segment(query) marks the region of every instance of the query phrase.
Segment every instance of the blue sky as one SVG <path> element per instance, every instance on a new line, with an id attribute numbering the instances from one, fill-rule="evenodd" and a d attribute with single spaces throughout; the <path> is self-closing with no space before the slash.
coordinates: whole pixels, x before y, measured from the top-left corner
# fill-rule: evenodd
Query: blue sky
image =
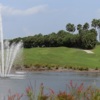
<path id="1" fill-rule="evenodd" d="M 66 24 L 70 22 L 76 25 L 80 23 L 80 24 L 84 24 L 86 22 L 91 22 L 93 18 L 100 18 L 100 0 L 0 0 L 0 4 L 2 9 L 3 29 L 5 39 L 6 38 L 11 38 L 22 37 L 37 34 L 39 33 L 48 34 L 52 32 L 56 32 L 62 29 L 66 30 L 65 29 Z"/>

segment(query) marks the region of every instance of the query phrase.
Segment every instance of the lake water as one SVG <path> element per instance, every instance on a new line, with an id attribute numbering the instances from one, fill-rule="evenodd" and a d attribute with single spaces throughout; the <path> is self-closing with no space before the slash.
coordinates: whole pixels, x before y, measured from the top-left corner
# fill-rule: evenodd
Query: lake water
<path id="1" fill-rule="evenodd" d="M 17 93 L 15 92 L 21 93 L 25 93 L 25 88 L 31 84 L 34 90 L 36 90 L 36 92 L 38 92 L 40 84 L 43 83 L 46 89 L 46 93 L 48 90 L 48 88 L 51 88 L 56 91 L 54 92 L 59 92 L 59 90 L 66 91 L 68 90 L 67 85 L 68 84 L 69 84 L 71 80 L 75 83 L 81 84 L 83 82 L 85 86 L 96 84 L 95 85 L 100 88 L 100 73 L 94 72 L 95 73 L 89 72 L 32 72 L 34 73 L 28 72 L 30 73 L 17 73 L 18 75 L 21 74 L 26 76 L 18 77 L 4 78 L 0 78 L 0 97 L 3 97 L 6 95 L 8 95 L 9 90 L 13 91 L 11 92 L 13 93 Z M 0 98 L 0 99 L 1 100 L 3 99 Z"/>

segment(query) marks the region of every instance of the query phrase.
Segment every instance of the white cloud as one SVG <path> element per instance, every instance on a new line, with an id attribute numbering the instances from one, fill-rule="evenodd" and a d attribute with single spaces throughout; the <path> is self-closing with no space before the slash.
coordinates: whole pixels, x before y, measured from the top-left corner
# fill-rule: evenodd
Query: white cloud
<path id="1" fill-rule="evenodd" d="M 2 14 L 7 15 L 30 15 L 42 12 L 47 8 L 47 5 L 41 5 L 29 8 L 24 10 L 12 8 L 8 6 L 3 6 L 5 5 L 0 4 L 0 6 L 2 10 Z"/>

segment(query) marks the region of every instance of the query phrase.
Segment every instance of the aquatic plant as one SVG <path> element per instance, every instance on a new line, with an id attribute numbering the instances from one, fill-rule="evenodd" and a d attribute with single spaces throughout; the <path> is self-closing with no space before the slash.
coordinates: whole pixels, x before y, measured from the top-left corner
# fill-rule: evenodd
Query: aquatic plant
<path id="1" fill-rule="evenodd" d="M 40 84 L 39 92 L 36 94 L 35 92 L 37 91 L 33 91 L 33 89 L 31 85 L 26 88 L 25 94 L 14 93 L 16 94 L 11 93 L 11 90 L 9 90 L 9 94 L 7 100 L 24 100 L 22 97 L 23 97 L 27 98 L 25 100 L 100 100 L 100 89 L 99 89 L 95 86 L 89 86 L 86 88 L 83 83 L 79 84 L 75 83 L 71 80 L 69 84 L 67 84 L 68 90 L 69 91 L 60 91 L 57 93 L 56 94 L 54 90 L 50 88 L 44 87 L 43 83 Z M 46 90 L 44 89 L 48 90 L 49 93 L 47 94 L 46 95 L 44 90 Z"/>

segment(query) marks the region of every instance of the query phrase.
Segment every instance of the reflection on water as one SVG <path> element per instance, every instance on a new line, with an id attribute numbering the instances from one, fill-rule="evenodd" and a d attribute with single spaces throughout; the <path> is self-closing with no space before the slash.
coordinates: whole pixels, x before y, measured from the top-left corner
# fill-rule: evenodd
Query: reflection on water
<path id="1" fill-rule="evenodd" d="M 61 90 L 67 91 L 67 84 L 69 84 L 70 80 L 73 80 L 74 83 L 78 83 L 79 84 L 83 82 L 85 86 L 92 85 L 95 81 L 96 86 L 99 87 L 100 87 L 100 73 L 96 73 L 84 72 L 35 72 L 33 73 L 16 73 L 19 74 L 25 74 L 25 77 L 21 78 L 20 77 L 18 78 L 5 78 L 7 79 L 3 78 L 5 79 L 1 78 L 0 81 L 0 96 L 3 95 L 1 96 L 8 94 L 9 88 L 14 94 L 14 92 L 17 93 L 15 92 L 21 93 L 25 93 L 25 88 L 29 85 L 31 84 L 33 87 L 34 89 L 35 87 L 38 92 L 38 90 L 40 85 L 42 82 L 47 89 L 48 87 L 54 89 L 57 93 L 60 89 Z"/>
<path id="2" fill-rule="evenodd" d="M 77 75 L 88 77 L 92 77 L 97 78 L 95 77 L 100 77 L 100 72 L 77 72 Z"/>

